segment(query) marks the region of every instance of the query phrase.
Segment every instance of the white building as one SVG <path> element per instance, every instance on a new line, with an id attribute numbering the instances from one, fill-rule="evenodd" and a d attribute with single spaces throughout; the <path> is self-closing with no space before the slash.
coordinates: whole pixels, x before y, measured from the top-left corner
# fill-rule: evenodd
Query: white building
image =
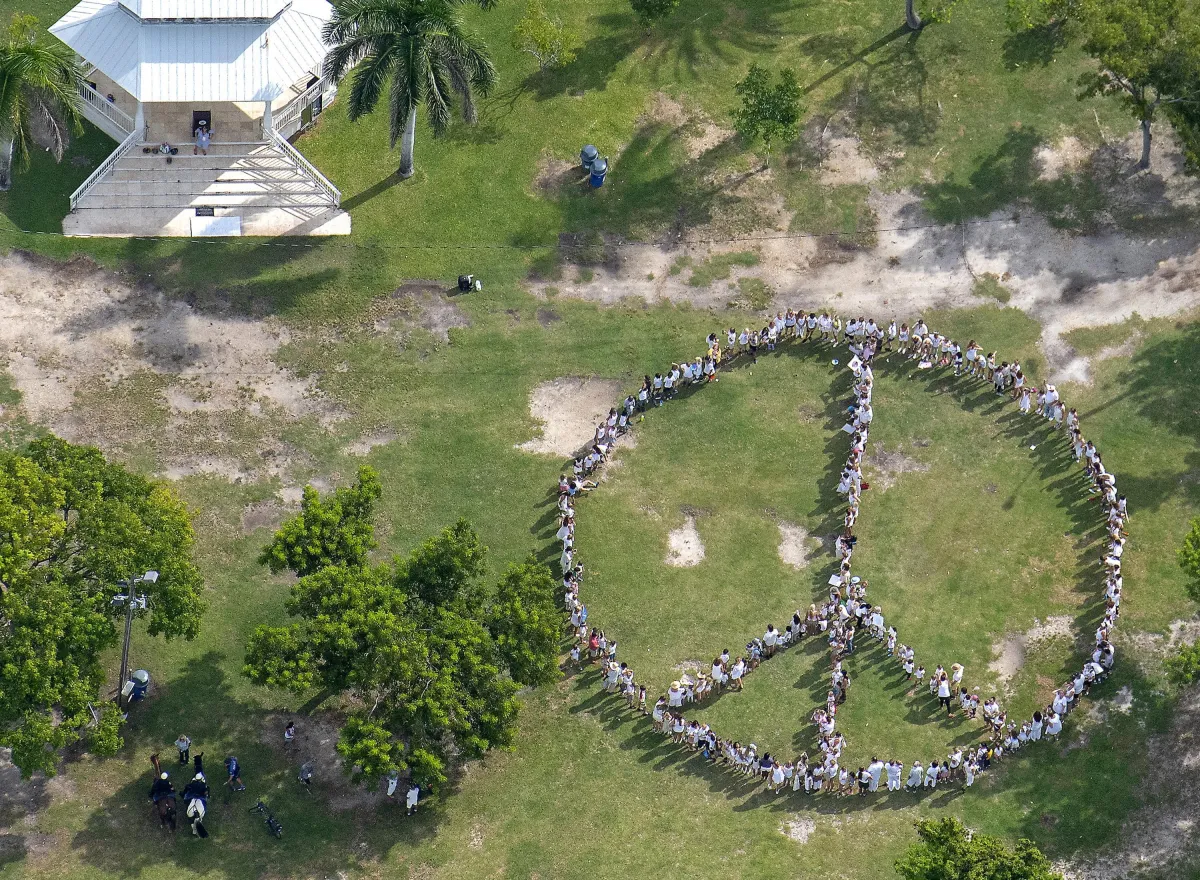
<path id="1" fill-rule="evenodd" d="M 64 232 L 77 235 L 348 234 L 350 217 L 339 209 L 340 193 L 286 141 L 316 117 L 335 96 L 335 85 L 320 75 L 326 49 L 321 32 L 332 11 L 327 0 L 83 0 L 49 29 L 86 61 L 85 116 L 120 143 L 116 150 L 71 197 L 72 212 L 64 221 Z M 207 155 L 194 155 L 195 132 L 203 120 L 212 137 Z"/>

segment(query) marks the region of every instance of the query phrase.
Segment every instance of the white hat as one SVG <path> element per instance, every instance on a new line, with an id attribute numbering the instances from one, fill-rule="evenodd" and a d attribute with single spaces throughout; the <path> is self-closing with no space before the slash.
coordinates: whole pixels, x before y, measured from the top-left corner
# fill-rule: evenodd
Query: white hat
<path id="1" fill-rule="evenodd" d="M 164 780 L 168 779 L 168 775 L 165 771 L 160 774 L 160 779 Z"/>

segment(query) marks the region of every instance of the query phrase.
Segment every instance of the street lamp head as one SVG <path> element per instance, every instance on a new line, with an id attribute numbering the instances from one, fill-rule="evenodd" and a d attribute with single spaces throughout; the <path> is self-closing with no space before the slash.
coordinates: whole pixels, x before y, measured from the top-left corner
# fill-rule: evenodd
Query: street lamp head
<path id="1" fill-rule="evenodd" d="M 125 594 L 116 594 L 112 599 L 112 604 L 117 605 L 121 604 L 128 600 L 129 596 Z"/>
<path id="2" fill-rule="evenodd" d="M 156 583 L 159 573 L 154 570 L 150 570 L 145 572 L 145 573 L 142 577 L 138 578 L 139 581 L 151 583 Z"/>

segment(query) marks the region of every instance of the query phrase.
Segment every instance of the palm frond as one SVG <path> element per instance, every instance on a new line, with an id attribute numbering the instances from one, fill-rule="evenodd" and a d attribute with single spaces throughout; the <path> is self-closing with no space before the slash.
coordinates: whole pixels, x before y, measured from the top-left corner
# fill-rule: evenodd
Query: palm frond
<path id="1" fill-rule="evenodd" d="M 398 60 L 392 79 L 389 100 L 389 129 L 390 145 L 393 149 L 402 136 L 410 114 L 420 103 L 419 81 L 412 74 L 409 57 L 403 57 Z"/>
<path id="2" fill-rule="evenodd" d="M 356 67 L 349 99 L 348 113 L 350 120 L 354 121 L 373 110 L 377 103 L 389 74 L 394 64 L 397 53 L 394 48 L 388 48 L 377 54 L 368 54 L 360 65 Z"/>

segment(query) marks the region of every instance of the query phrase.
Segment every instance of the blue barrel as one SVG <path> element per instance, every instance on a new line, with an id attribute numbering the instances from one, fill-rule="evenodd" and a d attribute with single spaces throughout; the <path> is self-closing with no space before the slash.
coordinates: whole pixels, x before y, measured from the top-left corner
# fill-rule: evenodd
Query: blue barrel
<path id="1" fill-rule="evenodd" d="M 590 171 L 594 162 L 598 157 L 598 151 L 595 146 L 589 144 L 582 149 L 580 154 L 581 164 L 584 169 Z"/>
<path id="2" fill-rule="evenodd" d="M 131 700 L 139 700 L 144 699 L 149 689 L 150 681 L 149 673 L 145 670 L 137 670 L 132 674 L 133 688 L 131 695 Z"/>
<path id="3" fill-rule="evenodd" d="M 591 166 L 589 183 L 592 188 L 599 188 L 603 185 L 607 171 L 607 161 L 603 158 L 597 157 Z"/>

